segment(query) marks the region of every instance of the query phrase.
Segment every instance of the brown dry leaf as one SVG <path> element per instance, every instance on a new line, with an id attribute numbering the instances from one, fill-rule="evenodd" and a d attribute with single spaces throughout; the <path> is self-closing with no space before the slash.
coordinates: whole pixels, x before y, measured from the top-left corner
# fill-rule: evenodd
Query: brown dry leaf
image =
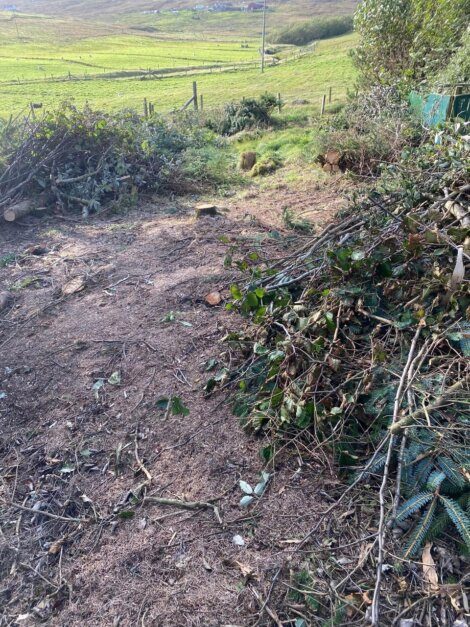
<path id="1" fill-rule="evenodd" d="M 205 297 L 205 300 L 208 305 L 214 306 L 218 305 L 222 301 L 222 297 L 220 293 L 221 292 L 216 291 L 208 293 Z"/>
<path id="2" fill-rule="evenodd" d="M 54 542 L 53 542 L 49 548 L 48 553 L 52 555 L 55 555 L 59 553 L 63 545 L 65 538 L 62 538 L 58 540 Z"/>
<path id="3" fill-rule="evenodd" d="M 85 277 L 75 277 L 68 282 L 62 286 L 61 291 L 62 295 L 65 296 L 71 295 L 78 292 L 83 290 L 86 286 Z"/>
<path id="4" fill-rule="evenodd" d="M 362 593 L 362 598 L 363 602 L 367 605 L 371 605 L 373 601 L 372 600 L 369 596 L 369 592 L 367 591 L 366 591 Z"/>
<path id="5" fill-rule="evenodd" d="M 364 564 L 367 559 L 374 544 L 375 543 L 371 542 L 369 543 L 364 543 L 361 545 L 359 557 L 358 562 L 356 568 L 361 568 Z"/>
<path id="6" fill-rule="evenodd" d="M 429 584 L 429 588 L 430 592 L 435 592 L 439 590 L 438 580 L 438 576 L 434 560 L 431 554 L 432 543 L 428 542 L 425 546 L 422 554 L 423 572 L 424 580 Z"/>
<path id="7" fill-rule="evenodd" d="M 209 563 L 203 555 L 202 560 L 202 562 L 205 569 L 209 572 L 211 572 L 213 569 L 211 565 Z"/>

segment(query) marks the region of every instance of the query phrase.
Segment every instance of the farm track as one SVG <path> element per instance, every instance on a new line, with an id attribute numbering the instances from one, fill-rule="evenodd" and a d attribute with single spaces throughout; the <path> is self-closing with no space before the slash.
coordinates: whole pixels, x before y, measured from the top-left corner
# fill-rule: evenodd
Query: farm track
<path id="1" fill-rule="evenodd" d="M 82 76 L 67 76 L 32 79 L 22 79 L 18 84 L 18 80 L 0 81 L 2 85 L 62 83 L 72 81 L 79 82 L 93 80 L 121 80 L 138 78 L 140 80 L 160 80 L 166 78 L 173 78 L 181 76 L 213 74 L 211 73 L 231 73 L 246 70 L 250 70 L 259 66 L 259 61 L 250 61 L 246 62 L 213 64 L 163 68 L 156 70 L 124 70 L 93 74 L 89 74 Z M 277 60 L 272 59 L 267 61 L 267 67 L 272 67 L 305 57 L 314 54 L 311 50 L 293 54 Z M 78 62 L 79 61 L 70 61 L 70 63 L 80 64 L 87 67 L 97 67 L 96 65 Z M 52 57 L 49 61 L 55 61 Z"/>
<path id="2" fill-rule="evenodd" d="M 13 305 L 0 315 L 0 462 L 1 469 L 0 625 L 10 624 L 21 614 L 55 625 L 131 626 L 139 624 L 171 626 L 270 625 L 272 620 L 262 608 L 264 604 L 283 619 L 291 616 L 283 585 L 268 596 L 273 575 L 289 556 L 293 541 L 309 530 L 325 504 L 320 493 L 333 480 L 313 457 L 301 466 L 296 455 L 286 451 L 278 459 L 265 496 L 247 511 L 239 508 L 239 479 L 255 483 L 263 467 L 259 452 L 264 441 L 243 433 L 223 394 L 205 400 L 202 389 L 207 376 L 205 363 L 214 359 L 219 369 L 227 358 L 223 335 L 243 322 L 220 307 L 209 307 L 203 297 L 214 289 L 225 295 L 229 284 L 238 277 L 222 264 L 228 247 L 220 241 L 222 236 L 234 243 L 259 242 L 274 255 L 279 253 L 279 241 L 270 237 L 271 229 L 282 230 L 281 207 L 288 204 L 321 224 L 332 217 L 339 201 L 334 189 L 307 188 L 301 191 L 278 189 L 227 202 L 219 217 L 194 220 L 190 201 L 160 200 L 121 218 L 71 222 L 55 218 L 30 219 L 25 224 L 4 226 L 0 231 L 0 256 L 9 253 L 24 254 L 20 261 L 0 270 L 0 289 L 16 287 Z M 220 510 L 220 521 L 211 510 L 186 511 L 176 507 L 141 503 L 143 483 L 147 494 L 186 501 L 214 501 Z M 189 410 L 189 415 L 173 415 L 159 409 L 158 399 L 177 395 Z M 24 251 L 39 243 L 45 251 L 38 256 Z M 234 536 L 243 538 L 243 547 L 234 544 Z"/>

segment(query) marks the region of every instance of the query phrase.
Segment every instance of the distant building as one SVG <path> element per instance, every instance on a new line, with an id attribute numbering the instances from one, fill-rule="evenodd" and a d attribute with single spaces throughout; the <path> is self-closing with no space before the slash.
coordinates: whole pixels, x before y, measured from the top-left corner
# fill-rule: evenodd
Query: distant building
<path id="1" fill-rule="evenodd" d="M 257 2 L 252 2 L 248 4 L 246 8 L 246 11 L 252 12 L 257 11 L 261 11 L 265 8 L 264 7 L 263 3 Z"/>

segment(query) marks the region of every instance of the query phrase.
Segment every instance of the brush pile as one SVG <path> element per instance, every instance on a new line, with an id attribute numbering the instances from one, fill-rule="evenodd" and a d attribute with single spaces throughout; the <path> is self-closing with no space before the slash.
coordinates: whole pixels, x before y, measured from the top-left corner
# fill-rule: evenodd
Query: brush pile
<path id="1" fill-rule="evenodd" d="M 38 208 L 53 206 L 65 211 L 81 210 L 84 216 L 99 210 L 105 202 L 126 198 L 131 200 L 140 190 L 157 191 L 177 182 L 184 150 L 196 143 L 189 131 L 183 133 L 173 122 L 154 117 L 146 121 L 132 111 L 114 115 L 85 109 L 80 110 L 69 105 L 56 112 L 47 113 L 40 119 L 27 119 L 21 122 L 0 123 L 0 208 L 6 220 L 13 221 Z"/>
<path id="2" fill-rule="evenodd" d="M 398 582 L 408 575 L 425 586 L 424 604 L 429 600 L 429 570 L 423 575 L 424 549 L 437 560 L 452 547 L 452 561 L 441 560 L 430 596 L 449 599 L 440 609 L 450 625 L 465 613 L 462 556 L 470 550 L 470 448 L 468 440 L 469 413 L 470 297 L 464 267 L 470 252 L 468 167 L 470 142 L 465 125 L 456 125 L 427 138 L 424 143 L 403 153 L 397 164 L 387 166 L 374 190 L 352 200 L 349 208 L 318 236 L 276 263 L 259 264 L 259 256 L 249 255 L 237 265 L 249 269 L 251 279 L 245 287 L 231 286 L 235 305 L 256 324 L 245 334 L 230 334 L 228 339 L 243 354 L 244 364 L 236 373 L 239 387 L 234 409 L 250 429 L 278 438 L 308 439 L 333 454 L 339 471 L 355 483 L 374 487 L 370 543 L 359 567 L 353 568 L 357 558 L 336 569 L 334 589 L 325 573 L 306 589 L 316 616 L 332 617 L 333 608 L 325 602 L 333 588 L 347 619 L 366 619 L 376 625 L 389 624 L 397 603 L 406 609 L 416 600 Z M 397 594 L 383 595 L 383 579 Z M 455 584 L 450 598 L 445 586 L 451 581 Z M 408 617 L 424 607 L 417 602 Z M 316 597 L 310 588 L 327 589 Z M 374 572 L 373 582 L 363 573 Z"/>

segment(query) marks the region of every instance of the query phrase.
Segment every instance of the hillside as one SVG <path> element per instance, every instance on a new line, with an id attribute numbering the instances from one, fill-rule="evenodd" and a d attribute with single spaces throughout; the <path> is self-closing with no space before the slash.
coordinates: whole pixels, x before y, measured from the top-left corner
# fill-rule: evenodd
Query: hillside
<path id="1" fill-rule="evenodd" d="M 208 11 L 216 5 L 216 0 L 210 0 L 207 4 L 189 0 L 159 0 L 152 2 L 145 0 L 116 0 L 112 3 L 105 0 L 20 0 L 14 3 L 18 11 L 55 16 L 68 16 L 95 21 L 105 19 L 107 23 L 111 21 L 136 26 L 145 26 L 160 30 L 201 32 L 212 31 L 222 34 L 225 30 L 249 34 L 261 30 L 255 13 L 239 10 L 229 11 Z M 282 0 L 274 0 L 268 4 L 274 26 L 277 27 L 316 16 L 351 14 L 357 5 L 357 0 L 293 0 L 289 2 Z M 239 9 L 248 2 L 232 2 L 233 6 Z M 197 6 L 198 10 L 192 10 Z"/>

